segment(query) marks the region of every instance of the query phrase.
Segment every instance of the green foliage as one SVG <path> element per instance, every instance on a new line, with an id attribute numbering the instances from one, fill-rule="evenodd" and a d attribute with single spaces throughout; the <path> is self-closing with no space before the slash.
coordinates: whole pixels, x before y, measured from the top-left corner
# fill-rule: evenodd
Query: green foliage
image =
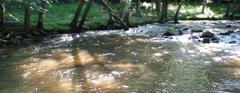
<path id="1" fill-rule="evenodd" d="M 46 4 L 46 9 L 39 9 L 39 2 L 41 0 L 30 0 L 31 2 L 31 25 L 35 25 L 37 21 L 38 15 L 39 10 L 43 10 L 45 11 L 44 20 L 44 25 L 45 29 L 69 29 L 69 25 L 77 8 L 77 6 L 76 2 L 70 3 L 72 2 L 67 2 L 70 0 L 45 0 Z M 194 3 L 195 1 L 200 2 L 196 0 L 190 2 L 184 3 L 180 11 L 179 17 L 177 17 L 181 20 L 196 19 L 222 19 L 225 11 L 226 9 L 226 4 L 213 3 L 209 3 L 205 9 L 205 13 L 201 13 L 202 5 L 198 3 Z M 151 10 L 147 9 L 141 9 L 142 15 L 143 16 L 135 16 L 133 15 L 135 11 L 134 11 L 130 8 L 133 7 L 130 1 L 129 0 L 125 0 L 117 4 L 112 5 L 114 12 L 116 12 L 120 16 L 122 12 L 130 12 L 129 21 L 130 21 L 130 25 L 140 24 L 152 21 L 156 21 L 159 20 L 159 16 L 156 15 L 156 11 Z M 4 16 L 5 16 L 4 20 L 7 22 L 14 22 L 23 25 L 24 12 L 23 5 L 23 0 L 4 0 L 4 2 L 6 6 L 6 10 Z M 101 26 L 106 25 L 108 20 L 108 14 L 104 9 L 103 7 L 98 4 L 100 3 L 95 3 L 92 7 L 86 20 L 85 27 L 93 28 L 97 28 Z M 168 14 L 168 19 L 172 19 L 178 5 L 174 2 L 170 2 L 172 3 L 169 5 Z M 240 15 L 239 11 L 234 15 L 239 17 Z M 85 9 L 85 4 L 84 7 Z"/>

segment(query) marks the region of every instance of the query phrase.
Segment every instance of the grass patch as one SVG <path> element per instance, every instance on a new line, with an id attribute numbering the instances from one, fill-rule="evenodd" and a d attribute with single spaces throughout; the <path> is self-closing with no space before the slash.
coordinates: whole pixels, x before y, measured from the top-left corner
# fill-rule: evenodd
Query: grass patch
<path id="1" fill-rule="evenodd" d="M 66 4 L 60 3 L 62 4 L 52 4 L 52 6 L 47 6 L 48 11 L 47 11 L 45 16 L 44 19 L 44 25 L 45 29 L 49 30 L 54 29 L 63 29 L 61 30 L 69 29 L 69 25 L 72 19 L 77 8 L 77 4 L 75 3 Z M 189 4 L 183 4 L 183 5 L 180 11 L 179 18 L 179 19 L 183 20 L 194 19 L 222 19 L 225 11 L 226 10 L 226 6 L 221 4 L 208 4 L 208 5 L 205 9 L 205 13 L 201 13 L 202 6 L 203 5 L 187 3 Z M 107 25 L 108 17 L 108 15 L 106 11 L 103 7 L 98 4 L 94 3 L 91 8 L 91 10 L 86 20 L 84 27 L 93 28 L 98 28 L 104 25 Z M 156 12 L 153 11 L 148 9 L 144 10 L 144 9 L 141 10 L 142 14 L 142 16 L 134 16 L 135 11 L 132 9 L 130 14 L 130 25 L 136 24 L 140 24 L 145 23 L 151 21 L 155 21 L 159 19 L 159 16 L 156 15 Z M 24 20 L 23 15 L 24 15 L 23 8 L 22 6 L 11 6 L 6 8 L 5 19 L 8 22 L 15 22 L 22 25 Z M 169 4 L 168 18 L 171 20 L 173 17 L 175 12 L 178 5 L 174 4 Z M 37 13 L 39 13 L 35 10 L 31 10 L 31 21 L 32 25 L 36 25 L 37 19 Z M 119 14 L 119 6 L 117 5 L 112 5 L 116 13 Z M 240 16 L 238 12 L 237 16 Z M 84 6 L 84 10 L 85 8 L 87 6 Z"/>

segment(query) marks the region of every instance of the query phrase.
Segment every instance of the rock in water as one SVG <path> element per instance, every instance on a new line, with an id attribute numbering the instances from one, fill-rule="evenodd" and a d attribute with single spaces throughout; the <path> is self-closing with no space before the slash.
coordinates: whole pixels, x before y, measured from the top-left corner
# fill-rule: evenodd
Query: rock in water
<path id="1" fill-rule="evenodd" d="M 232 44 L 237 43 L 237 41 L 231 41 L 228 43 Z"/>
<path id="2" fill-rule="evenodd" d="M 170 32 L 166 32 L 162 35 L 165 36 L 172 36 L 176 34 Z"/>
<path id="3" fill-rule="evenodd" d="M 186 31 L 190 29 L 186 27 L 187 28 L 183 28 L 183 31 Z"/>
<path id="4" fill-rule="evenodd" d="M 229 34 L 233 33 L 235 32 L 233 30 L 228 30 L 230 31 L 220 33 L 220 35 L 231 35 Z"/>
<path id="5" fill-rule="evenodd" d="M 203 38 L 203 41 L 201 42 L 206 43 L 210 43 L 210 39 L 208 38 Z"/>
<path id="6" fill-rule="evenodd" d="M 203 30 L 201 29 L 192 29 L 191 32 L 194 33 L 195 32 L 196 33 L 203 32 Z"/>
<path id="7" fill-rule="evenodd" d="M 178 31 L 178 35 L 183 35 L 183 31 L 181 30 L 176 30 Z"/>
<path id="8" fill-rule="evenodd" d="M 202 33 L 201 38 L 213 38 L 215 35 L 211 32 L 207 31 L 207 32 Z"/>
<path id="9" fill-rule="evenodd" d="M 231 28 L 233 26 L 229 24 L 225 26 L 227 27 L 225 28 Z"/>

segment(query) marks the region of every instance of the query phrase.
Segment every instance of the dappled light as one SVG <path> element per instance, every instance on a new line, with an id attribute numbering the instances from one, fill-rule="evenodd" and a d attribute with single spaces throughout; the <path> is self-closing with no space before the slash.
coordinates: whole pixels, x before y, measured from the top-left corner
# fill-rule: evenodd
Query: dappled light
<path id="1" fill-rule="evenodd" d="M 0 93 L 240 93 L 240 0 L 0 0 Z"/>

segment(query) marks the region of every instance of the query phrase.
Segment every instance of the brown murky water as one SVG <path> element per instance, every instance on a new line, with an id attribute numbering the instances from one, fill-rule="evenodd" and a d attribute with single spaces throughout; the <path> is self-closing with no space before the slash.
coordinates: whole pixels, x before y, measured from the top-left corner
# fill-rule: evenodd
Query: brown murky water
<path id="1" fill-rule="evenodd" d="M 228 44 L 202 44 L 191 42 L 186 43 L 181 41 L 167 40 L 163 38 L 150 37 L 146 36 L 128 35 L 121 34 L 121 35 L 108 34 L 105 33 L 100 35 L 84 34 L 62 35 L 52 40 L 47 40 L 43 44 L 35 45 L 24 48 L 8 48 L 0 50 L 0 93 L 213 93 L 226 93 L 231 92 L 236 93 L 240 92 L 240 69 L 237 65 L 240 63 L 236 62 L 225 63 L 224 56 L 232 56 L 239 57 L 239 55 L 230 54 L 224 51 L 225 50 L 236 48 L 239 49 L 239 44 L 230 45 Z M 214 51 L 214 49 L 219 49 L 221 50 Z M 225 46 L 223 48 L 218 46 Z"/>

